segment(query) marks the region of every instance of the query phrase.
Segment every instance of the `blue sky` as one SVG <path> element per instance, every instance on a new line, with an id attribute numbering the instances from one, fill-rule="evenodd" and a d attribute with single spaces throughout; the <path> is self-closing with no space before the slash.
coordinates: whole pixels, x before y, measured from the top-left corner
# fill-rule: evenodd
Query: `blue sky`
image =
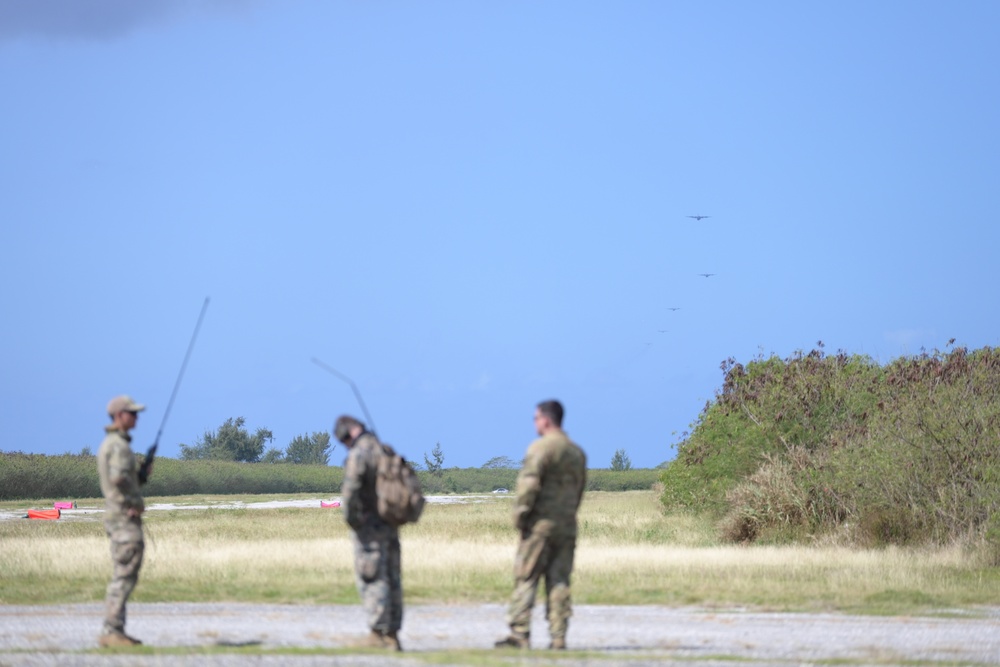
<path id="1" fill-rule="evenodd" d="M 998 345 L 1000 105 L 1000 4 L 993 2 L 419 2 L 104 0 L 0 0 L 0 308 L 4 312 L 0 450 L 46 453 L 77 452 L 100 443 L 106 401 L 123 391 L 150 405 L 134 435 L 137 450 L 154 439 L 203 301 L 212 300 L 161 441 L 160 454 L 171 457 L 232 416 L 273 431 L 279 449 L 300 434 L 329 429 L 338 413 L 360 413 L 350 388 L 309 361 L 314 356 L 355 380 L 383 438 L 418 462 L 440 442 L 446 466 L 477 467 L 496 455 L 519 459 L 531 439 L 534 404 L 555 396 L 567 406 L 566 429 L 589 453 L 591 467 L 606 467 L 619 448 L 640 468 L 660 464 L 721 383 L 720 361 L 827 346 L 883 361 L 956 343 L 972 348 Z"/>

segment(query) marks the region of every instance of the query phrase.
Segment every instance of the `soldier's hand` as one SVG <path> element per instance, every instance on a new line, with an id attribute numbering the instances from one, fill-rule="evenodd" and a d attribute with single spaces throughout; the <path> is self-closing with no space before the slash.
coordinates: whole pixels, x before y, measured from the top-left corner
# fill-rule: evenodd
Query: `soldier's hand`
<path id="1" fill-rule="evenodd" d="M 514 511 L 514 522 L 515 526 L 519 531 L 523 532 L 527 529 L 529 512 L 527 507 L 516 507 Z"/>

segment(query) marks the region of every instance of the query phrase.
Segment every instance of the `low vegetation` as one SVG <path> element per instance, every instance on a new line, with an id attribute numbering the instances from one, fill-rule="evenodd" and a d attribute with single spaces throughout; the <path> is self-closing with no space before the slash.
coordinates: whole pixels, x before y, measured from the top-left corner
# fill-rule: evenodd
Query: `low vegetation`
<path id="1" fill-rule="evenodd" d="M 194 494 L 337 493 L 343 480 L 343 468 L 316 464 L 254 463 L 206 459 L 198 460 L 178 460 L 157 456 L 151 481 L 143 488 L 147 496 L 172 496 Z M 101 496 L 95 458 L 89 454 L 56 456 L 0 452 L 0 500 L 23 499 L 44 499 L 67 500 Z M 513 491 L 518 471 L 512 468 L 445 468 L 435 472 L 424 470 L 418 472 L 425 493 L 442 494 L 486 493 L 503 488 Z M 594 491 L 649 490 L 657 481 L 660 471 L 653 469 L 631 469 L 622 471 L 594 470 L 588 471 L 588 489 Z"/>
<path id="2" fill-rule="evenodd" d="M 866 613 L 931 613 L 994 604 L 1000 595 L 1000 572 L 970 562 L 955 548 L 909 548 L 851 549 L 835 546 L 737 546 L 720 544 L 711 523 L 690 515 L 664 516 L 654 492 L 587 493 L 582 506 L 573 595 L 577 603 L 691 605 L 786 610 L 841 610 Z M 149 498 L 150 505 L 197 506 L 201 509 L 151 509 L 146 513 L 147 555 L 135 601 L 223 601 L 356 604 L 350 535 L 339 509 L 309 508 L 251 509 L 253 501 L 310 498 L 302 494 L 293 496 Z M 429 503 L 420 522 L 402 530 L 404 583 L 408 603 L 455 602 L 505 603 L 510 593 L 516 536 L 510 520 L 511 496 L 488 494 L 460 501 Z M 78 501 L 79 510 L 58 521 L 0 520 L 0 571 L 3 575 L 0 604 L 95 602 L 101 600 L 111 571 L 100 511 L 84 515 L 80 510 L 101 507 L 100 499 Z M 27 502 L 0 501 L 0 513 L 26 509 Z M 236 501 L 247 503 L 242 509 L 222 509 Z"/>
<path id="3" fill-rule="evenodd" d="M 723 363 L 724 382 L 714 401 L 706 405 L 691 433 L 678 448 L 678 457 L 664 470 L 662 502 L 667 511 L 694 511 L 714 519 L 722 537 L 733 542 L 798 543 L 836 543 L 860 546 L 955 544 L 971 548 L 989 564 L 1000 564 L 1000 350 L 988 348 L 972 351 L 963 348 L 899 359 L 883 366 L 862 355 L 825 355 L 821 342 L 816 350 L 784 359 L 759 357 L 744 365 L 731 359 Z"/>

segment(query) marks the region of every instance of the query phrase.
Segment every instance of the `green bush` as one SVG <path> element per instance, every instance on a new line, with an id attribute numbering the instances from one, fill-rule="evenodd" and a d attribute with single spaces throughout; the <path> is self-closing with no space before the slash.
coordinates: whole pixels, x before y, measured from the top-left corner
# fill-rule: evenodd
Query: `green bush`
<path id="1" fill-rule="evenodd" d="M 678 455 L 662 474 L 664 489 L 661 499 L 666 508 L 704 511 L 720 519 L 720 531 L 732 540 L 751 540 L 783 532 L 784 538 L 833 532 L 850 525 L 857 540 L 867 544 L 901 544 L 920 541 L 984 540 L 991 518 L 1000 512 L 1000 350 L 986 348 L 972 352 L 960 347 L 951 351 L 902 358 L 882 367 L 866 357 L 839 354 L 829 358 L 820 349 L 783 360 L 774 357 L 756 359 L 744 366 L 730 359 L 723 364 L 724 382 L 714 402 L 707 404 L 689 437 L 680 445 Z"/>

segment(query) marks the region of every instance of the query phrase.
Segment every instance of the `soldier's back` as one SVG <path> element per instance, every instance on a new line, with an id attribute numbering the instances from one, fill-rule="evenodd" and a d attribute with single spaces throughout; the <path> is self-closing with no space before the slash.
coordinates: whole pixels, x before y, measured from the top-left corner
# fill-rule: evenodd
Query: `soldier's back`
<path id="1" fill-rule="evenodd" d="M 541 518 L 551 520 L 554 524 L 553 528 L 561 532 L 576 532 L 576 515 L 586 480 L 586 457 L 582 449 L 564 433 L 560 432 L 546 435 L 533 445 L 538 447 L 537 454 L 541 457 L 542 463 L 541 488 L 534 512 Z"/>

